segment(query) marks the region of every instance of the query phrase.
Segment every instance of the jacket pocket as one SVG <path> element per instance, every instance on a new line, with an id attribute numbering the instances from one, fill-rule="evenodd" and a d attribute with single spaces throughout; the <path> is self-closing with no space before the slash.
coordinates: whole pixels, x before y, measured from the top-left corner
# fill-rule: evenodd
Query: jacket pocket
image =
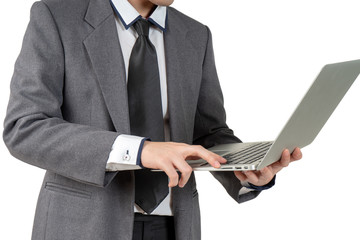
<path id="1" fill-rule="evenodd" d="M 89 199 L 91 198 L 91 192 L 89 192 L 77 189 L 72 188 L 59 184 L 51 182 L 46 182 L 45 186 L 45 190 L 46 189 L 50 191 L 64 194 L 72 196 L 84 198 Z"/>

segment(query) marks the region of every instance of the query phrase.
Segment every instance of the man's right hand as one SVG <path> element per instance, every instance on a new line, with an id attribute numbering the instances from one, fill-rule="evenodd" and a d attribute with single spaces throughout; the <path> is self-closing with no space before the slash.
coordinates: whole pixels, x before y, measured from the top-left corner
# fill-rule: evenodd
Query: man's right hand
<path id="1" fill-rule="evenodd" d="M 166 173 L 169 178 L 169 187 L 174 187 L 178 185 L 183 188 L 191 176 L 192 169 L 186 161 L 187 160 L 205 159 L 210 165 L 216 168 L 220 168 L 220 164 L 227 162 L 225 161 L 227 160 L 218 155 L 209 151 L 201 146 L 191 145 L 186 144 L 182 143 L 170 142 L 157 142 L 145 141 L 141 155 L 141 162 L 144 167 L 154 169 L 158 169 L 162 170 Z M 176 168 L 181 172 L 181 176 L 180 181 Z"/>

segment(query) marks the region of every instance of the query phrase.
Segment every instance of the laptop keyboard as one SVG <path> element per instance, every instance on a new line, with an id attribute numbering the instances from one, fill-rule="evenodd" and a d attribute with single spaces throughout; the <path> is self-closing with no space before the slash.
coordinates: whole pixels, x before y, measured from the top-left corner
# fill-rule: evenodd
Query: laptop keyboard
<path id="1" fill-rule="evenodd" d="M 223 156 L 227 161 L 226 165 L 227 164 L 250 164 L 262 159 L 265 155 L 271 146 L 273 142 L 265 142 L 261 143 L 257 143 L 248 147 L 237 152 L 231 153 Z"/>

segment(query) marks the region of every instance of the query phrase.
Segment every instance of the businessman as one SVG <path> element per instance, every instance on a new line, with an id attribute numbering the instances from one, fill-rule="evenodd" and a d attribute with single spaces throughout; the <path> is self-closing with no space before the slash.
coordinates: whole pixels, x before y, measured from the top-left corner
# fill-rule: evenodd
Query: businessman
<path id="1" fill-rule="evenodd" d="M 216 168 L 227 160 L 205 149 L 217 144 L 241 142 L 226 125 L 221 89 L 217 77 L 213 54 L 211 34 L 207 27 L 170 7 L 172 0 L 43 0 L 33 4 L 29 23 L 11 83 L 11 92 L 3 134 L 4 140 L 11 154 L 22 161 L 47 170 L 41 188 L 35 216 L 32 239 L 36 240 L 45 239 L 200 239 L 200 214 L 195 178 L 192 170 L 185 160 L 203 158 Z M 212 172 L 233 199 L 240 203 L 257 197 L 261 191 L 273 187 L 276 173 L 291 162 L 301 158 L 301 152 L 298 148 L 291 154 L 286 149 L 279 161 L 259 171 L 235 172 Z M 163 172 L 153 172 L 148 169 L 161 169 Z"/>

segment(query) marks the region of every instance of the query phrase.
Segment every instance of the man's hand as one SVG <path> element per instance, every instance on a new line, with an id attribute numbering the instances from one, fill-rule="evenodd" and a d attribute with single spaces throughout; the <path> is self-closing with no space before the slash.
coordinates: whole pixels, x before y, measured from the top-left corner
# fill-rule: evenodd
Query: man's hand
<path id="1" fill-rule="evenodd" d="M 269 183 L 275 175 L 276 174 L 285 167 L 287 167 L 290 163 L 294 161 L 299 160 L 302 158 L 302 153 L 300 149 L 296 148 L 290 156 L 289 150 L 285 149 L 282 154 L 282 156 L 280 160 L 258 171 L 235 171 L 234 173 L 238 179 L 242 181 L 246 181 L 256 186 L 263 186 Z"/>
<path id="2" fill-rule="evenodd" d="M 192 172 L 192 168 L 190 166 L 185 160 L 189 160 L 202 159 L 206 160 L 210 165 L 216 168 L 219 168 L 221 163 L 225 163 L 227 161 L 220 156 L 207 150 L 201 146 L 187 145 L 189 144 L 170 142 L 157 142 L 145 141 L 141 155 L 141 162 L 144 167 L 154 169 L 160 169 L 164 171 L 169 178 L 169 187 L 174 187 L 178 185 L 180 187 L 184 187 L 190 177 Z M 181 178 L 179 182 L 179 176 L 176 170 L 177 168 L 181 173 Z"/>

